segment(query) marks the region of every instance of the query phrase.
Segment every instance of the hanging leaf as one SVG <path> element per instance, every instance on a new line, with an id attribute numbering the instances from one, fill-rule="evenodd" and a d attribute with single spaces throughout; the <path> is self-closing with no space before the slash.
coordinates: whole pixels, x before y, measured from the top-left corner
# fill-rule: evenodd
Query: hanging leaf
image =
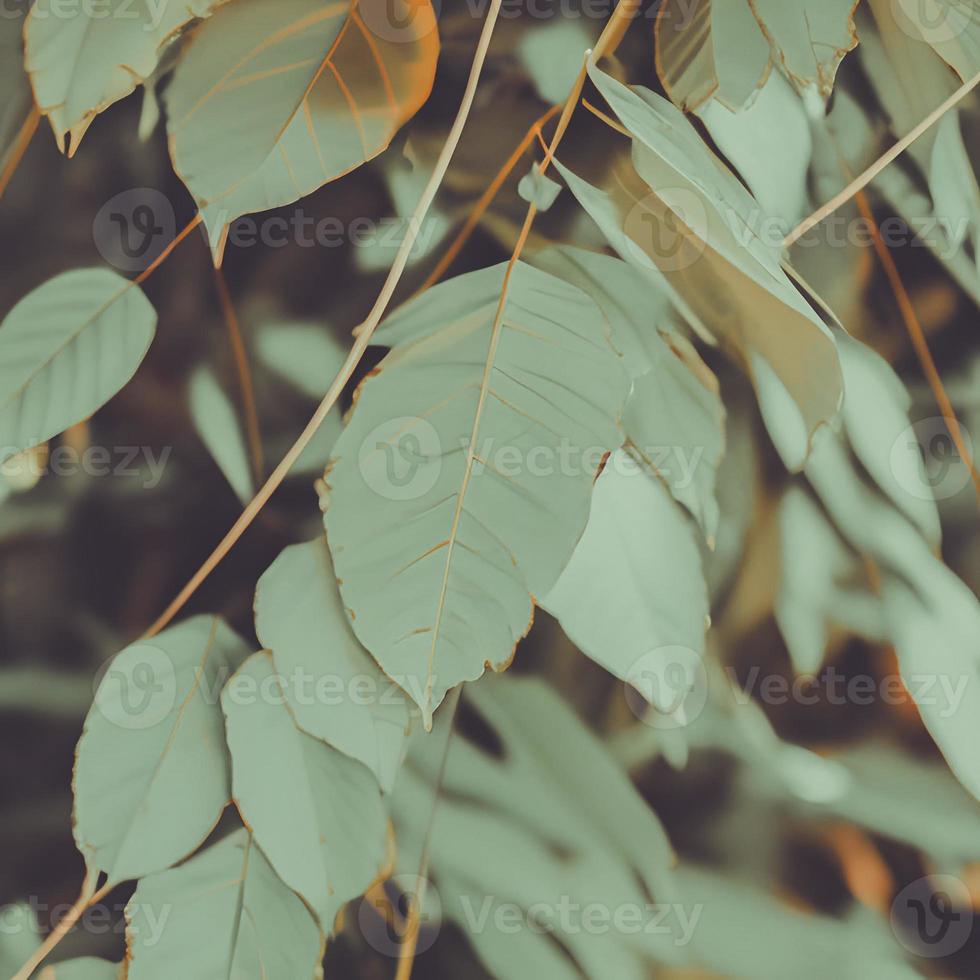
<path id="1" fill-rule="evenodd" d="M 665 483 L 674 497 L 692 512 L 710 543 L 717 533 L 718 505 L 715 496 L 716 475 L 724 450 L 724 409 L 719 396 L 718 381 L 691 345 L 674 327 L 675 315 L 657 281 L 619 259 L 566 246 L 538 253 L 533 264 L 584 289 L 598 305 L 612 327 L 614 346 L 620 351 L 633 378 L 633 387 L 622 422 L 633 452 Z"/>
<path id="2" fill-rule="evenodd" d="M 149 348 L 155 332 L 156 314 L 140 289 L 117 274 L 104 270 L 85 270 L 61 274 L 30 293 L 12 309 L 0 327 L 0 461 L 47 440 L 91 415 L 111 398 L 130 380 Z"/>
<path id="3" fill-rule="evenodd" d="M 133 644 L 111 661 L 98 690 L 78 745 L 74 779 L 74 830 L 76 843 L 90 868 L 104 872 L 110 882 L 121 882 L 162 870 L 187 856 L 208 836 L 230 799 L 230 775 L 219 696 L 221 685 L 249 652 L 241 640 L 216 617 L 199 616 L 169 629 L 150 640 Z"/>
<path id="4" fill-rule="evenodd" d="M 0 918 L 5 926 L 0 938 L 0 976 L 11 977 L 20 969 L 24 962 L 34 954 L 41 941 L 40 929 L 34 911 L 28 903 L 19 903 L 0 907 Z"/>
<path id="5" fill-rule="evenodd" d="M 439 50 L 438 33 L 431 0 L 365 0 L 355 4 L 339 0 L 234 0 L 194 30 L 166 94 L 173 162 L 202 210 L 212 240 L 216 263 L 220 264 L 229 225 L 241 215 L 291 203 L 378 155 L 425 101 L 431 89 Z"/>
<path id="6" fill-rule="evenodd" d="M 980 71 L 980 21 L 974 0 L 893 0 L 892 12 L 898 25 L 906 34 L 930 45 L 957 73 L 963 81 L 968 81 Z"/>
<path id="7" fill-rule="evenodd" d="M 533 909 L 571 908 L 571 916 L 594 903 L 604 909 L 635 908 L 648 926 L 651 903 L 669 904 L 676 898 L 671 871 L 673 855 L 662 826 L 605 749 L 566 704 L 541 680 L 490 677 L 466 689 L 465 709 L 475 708 L 478 721 L 495 735 L 500 750 L 487 753 L 458 734 L 449 744 L 440 803 L 432 818 L 430 870 L 445 914 L 470 938 L 484 963 L 503 979 L 524 974 L 507 972 L 506 965 L 514 961 L 548 964 L 571 961 L 590 980 L 649 977 L 649 960 L 678 964 L 687 960 L 673 919 L 660 929 L 610 930 L 583 928 L 576 919 L 536 921 Z M 417 734 L 392 802 L 400 870 L 414 875 L 432 814 L 432 792 L 440 773 L 445 732 L 436 737 Z M 509 927 L 516 908 L 530 925 L 517 931 Z M 565 977 L 561 970 L 544 976 Z"/>
<path id="8" fill-rule="evenodd" d="M 283 884 L 247 830 L 241 828 L 175 869 L 143 878 L 127 906 L 128 980 L 171 980 L 175 977 L 228 978 L 239 980 L 296 980 L 317 975 L 323 955 L 323 937 L 303 902 Z"/>
<path id="9" fill-rule="evenodd" d="M 671 103 L 640 87 L 628 88 L 592 66 L 590 76 L 633 137 L 633 164 L 616 168 L 610 193 L 595 189 L 562 165 L 557 165 L 573 192 L 623 258 L 644 268 L 657 268 L 693 311 L 698 321 L 737 352 L 751 373 L 767 428 L 788 469 L 802 468 L 815 430 L 835 418 L 842 395 L 840 368 L 832 335 L 783 272 L 778 245 L 758 234 L 766 225 L 758 205 L 744 187 L 716 162 L 687 120 Z"/>
<path id="10" fill-rule="evenodd" d="M 196 428 L 204 444 L 242 503 L 247 504 L 252 498 L 255 490 L 248 451 L 235 409 L 212 372 L 207 367 L 201 366 L 192 375 L 188 390 L 190 412 Z"/>
<path id="11" fill-rule="evenodd" d="M 696 659 L 704 654 L 709 605 L 696 539 L 682 513 L 659 481 L 642 470 L 625 451 L 619 450 L 611 457 L 596 484 L 588 526 L 570 562 L 552 590 L 540 604 L 559 620 L 564 630 L 581 651 L 654 702 L 656 693 L 646 687 L 652 680 L 644 672 L 654 668 L 659 655 L 670 658 L 680 649 L 681 667 L 694 670 Z"/>
<path id="12" fill-rule="evenodd" d="M 510 278 L 498 329 L 492 329 L 506 270 L 502 265 L 442 283 L 402 309 L 378 338 L 383 343 L 403 342 L 362 386 L 353 416 L 338 443 L 327 475 L 330 488 L 325 520 L 337 574 L 355 633 L 382 666 L 421 706 L 426 727 L 448 689 L 481 676 L 488 665 L 503 670 L 532 623 L 533 596 L 544 596 L 556 582 L 586 524 L 592 484 L 603 457 L 623 440 L 618 424 L 629 389 L 629 378 L 606 338 L 608 328 L 597 306 L 581 290 L 521 263 Z"/>
<path id="13" fill-rule="evenodd" d="M 659 8 L 655 29 L 657 70 L 672 101 L 686 111 L 693 112 L 713 96 L 733 112 L 743 108 L 763 85 L 775 65 L 800 89 L 815 85 L 825 100 L 830 97 L 840 60 L 859 43 L 853 16 L 859 0 L 666 0 Z"/>
<path id="14" fill-rule="evenodd" d="M 60 149 L 68 136 L 67 154 L 72 157 L 95 116 L 134 91 L 136 87 L 154 73 L 166 43 L 194 19 L 208 16 L 214 8 L 227 0 L 117 0 L 66 7 L 62 0 L 36 0 L 25 27 L 26 65 L 40 110 L 49 117 Z"/>
<path id="15" fill-rule="evenodd" d="M 276 675 L 270 654 L 264 652 L 253 655 L 227 684 L 222 697 L 232 758 L 233 794 L 242 817 L 283 881 L 300 894 L 317 915 L 324 930 L 330 932 L 335 918 L 345 902 L 363 893 L 380 875 L 386 852 L 386 827 L 378 786 L 366 767 L 298 729 L 286 704 L 283 680 Z"/>
<path id="16" fill-rule="evenodd" d="M 386 791 L 393 787 L 404 752 L 410 721 L 405 693 L 387 680 L 353 634 L 341 600 L 326 539 L 320 539 L 285 549 L 260 579 L 255 598 L 256 631 L 262 644 L 271 651 L 290 710 L 300 728 L 368 766 Z"/>

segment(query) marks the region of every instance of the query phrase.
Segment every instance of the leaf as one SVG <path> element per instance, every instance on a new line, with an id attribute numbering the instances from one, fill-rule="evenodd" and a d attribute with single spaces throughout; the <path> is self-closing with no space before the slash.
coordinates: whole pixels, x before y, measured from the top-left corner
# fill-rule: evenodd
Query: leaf
<path id="1" fill-rule="evenodd" d="M 110 882 L 120 882 L 162 870 L 187 856 L 209 835 L 230 799 L 230 776 L 222 713 L 217 701 L 220 686 L 248 652 L 242 641 L 216 617 L 197 616 L 165 631 L 151 640 L 134 643 L 112 660 L 101 683 L 78 745 L 74 779 L 74 831 L 76 843 L 90 868 L 104 872 Z"/>
<path id="2" fill-rule="evenodd" d="M 343 363 L 346 353 L 330 332 L 320 325 L 309 323 L 285 323 L 266 326 L 258 332 L 256 338 L 257 354 L 264 363 L 303 394 L 318 401 L 322 399 Z M 339 413 L 333 424 L 339 434 L 340 422 Z"/>
<path id="3" fill-rule="evenodd" d="M 583 19 L 560 17 L 541 23 L 530 22 L 524 25 L 516 45 L 516 54 L 542 100 L 549 104 L 563 103 L 571 90 L 587 50 L 592 48 L 596 39 L 595 29 Z"/>
<path id="4" fill-rule="evenodd" d="M 930 45 L 957 73 L 964 82 L 974 77 L 980 69 L 980 25 L 974 0 L 895 0 L 892 5 L 893 13 L 900 28 L 908 34 Z"/>
<path id="5" fill-rule="evenodd" d="M 355 5 L 342 0 L 236 0 L 225 5 L 193 31 L 166 95 L 171 150 L 175 167 L 201 208 L 211 237 L 216 263 L 220 264 L 229 225 L 240 216 L 292 203 L 381 153 L 401 127 L 425 101 L 431 89 L 439 50 L 438 31 L 430 0 L 363 0 Z"/>
<path id="6" fill-rule="evenodd" d="M 391 791 L 405 750 L 410 718 L 404 693 L 385 678 L 354 635 L 341 601 L 326 538 L 286 548 L 259 580 L 255 601 L 255 625 L 261 643 L 272 652 L 276 669 L 283 680 L 285 696 L 298 727 L 371 768 L 384 791 Z"/>
<path id="7" fill-rule="evenodd" d="M 546 212 L 554 203 L 561 191 L 561 185 L 542 172 L 536 161 L 530 170 L 519 182 L 518 191 L 521 198 L 529 203 L 533 203 L 539 212 Z"/>
<path id="8" fill-rule="evenodd" d="M 330 932 L 335 917 L 345 902 L 363 893 L 380 874 L 386 851 L 386 827 L 378 786 L 366 767 L 298 729 L 285 702 L 283 680 L 276 675 L 270 654 L 260 652 L 249 659 L 227 685 L 222 696 L 232 760 L 233 794 L 243 819 L 282 880 L 300 894 L 317 915 L 324 929 Z"/>
<path id="9" fill-rule="evenodd" d="M 156 313 L 139 288 L 117 274 L 104 270 L 85 270 L 61 274 L 30 293 L 10 311 L 0 328 L 0 461 L 47 440 L 94 413 L 130 380 L 146 353 L 155 333 Z"/>
<path id="10" fill-rule="evenodd" d="M 616 114 L 633 136 L 633 165 L 616 168 L 610 193 L 594 188 L 555 161 L 570 188 L 623 258 L 645 269 L 657 268 L 695 314 L 695 319 L 735 351 L 750 371 L 767 427 L 788 469 L 802 468 L 815 430 L 834 419 L 842 396 L 841 373 L 832 335 L 783 272 L 778 247 L 758 233 L 766 226 L 758 205 L 744 187 L 715 161 L 690 124 L 672 104 L 644 88 L 627 88 L 592 66 L 589 73 Z"/>
<path id="11" fill-rule="evenodd" d="M 0 920 L 3 924 L 3 930 L 0 934 L 0 976 L 11 977 L 19 970 L 26 960 L 33 955 L 40 944 L 42 938 L 33 907 L 27 903 L 17 903 L 3 906 L 0 910 Z"/>
<path id="12" fill-rule="evenodd" d="M 247 830 L 240 829 L 175 869 L 143 878 L 126 908 L 129 980 L 171 980 L 175 977 L 230 978 L 237 980 L 294 980 L 315 975 L 323 955 L 323 937 L 302 901 L 282 883 Z"/>
<path id="13" fill-rule="evenodd" d="M 325 519 L 338 580 L 357 635 L 381 666 L 420 705 L 426 726 L 449 688 L 482 675 L 486 666 L 504 669 L 532 623 L 532 597 L 545 595 L 557 580 L 587 522 L 592 483 L 604 455 L 622 442 L 618 421 L 629 390 L 629 378 L 606 338 L 607 325 L 595 304 L 579 289 L 521 263 L 511 276 L 498 329 L 492 329 L 505 274 L 503 265 L 444 282 L 401 309 L 378 339 L 385 344 L 405 340 L 362 385 L 353 416 L 338 442 L 328 475 L 330 490 Z"/>
<path id="14" fill-rule="evenodd" d="M 621 449 L 612 455 L 596 484 L 588 526 L 571 559 L 554 588 L 542 599 L 541 606 L 556 617 L 577 647 L 618 678 L 637 687 L 652 701 L 654 692 L 643 689 L 644 673 L 657 656 L 690 655 L 681 666 L 690 667 L 704 654 L 709 605 L 696 539 L 684 516 L 660 481 L 646 473 Z"/>
<path id="15" fill-rule="evenodd" d="M 254 486 L 249 455 L 235 409 L 210 369 L 202 365 L 192 373 L 188 388 L 189 407 L 194 424 L 202 440 L 223 474 L 242 503 L 247 504 L 254 494 Z"/>
<path id="16" fill-rule="evenodd" d="M 44 967 L 38 976 L 38 980 L 117 980 L 121 977 L 120 964 L 115 964 L 103 959 L 92 957 L 85 957 L 61 962 L 51 966 Z"/>
<path id="17" fill-rule="evenodd" d="M 685 955 L 667 922 L 663 929 L 609 930 L 583 928 L 577 920 L 558 920 L 559 908 L 580 909 L 593 903 L 608 910 L 634 908 L 648 925 L 651 903 L 670 903 L 674 897 L 671 847 L 658 820 L 605 749 L 569 707 L 542 680 L 492 676 L 467 688 L 462 710 L 477 712 L 473 723 L 492 733 L 498 751 L 483 751 L 459 733 L 449 744 L 442 791 L 431 832 L 431 873 L 445 912 L 470 938 L 483 961 L 502 978 L 526 975 L 523 969 L 507 972 L 519 949 L 532 959 L 520 961 L 553 965 L 563 959 L 592 980 L 649 977 L 648 960 L 679 963 Z M 444 731 L 441 738 L 417 734 L 392 801 L 400 868 L 414 875 L 432 811 L 433 786 L 440 774 Z M 517 932 L 511 926 L 515 907 L 530 924 Z M 553 913 L 541 923 L 535 919 L 535 909 Z M 558 971 L 543 976 L 565 977 Z"/>
<path id="18" fill-rule="evenodd" d="M 535 265 L 584 289 L 598 305 L 612 328 L 614 346 L 624 355 L 625 364 L 633 377 L 633 389 L 622 421 L 630 444 L 641 460 L 665 483 L 673 496 L 693 513 L 710 543 L 717 533 L 718 505 L 715 499 L 716 474 L 724 451 L 725 412 L 719 396 L 718 382 L 688 341 L 673 328 L 676 317 L 657 281 L 619 259 L 565 246 L 546 250 L 533 257 Z"/>
<path id="19" fill-rule="evenodd" d="M 222 0 L 108 0 L 102 3 L 65 6 L 62 0 L 36 0 L 25 25 L 26 63 L 39 108 L 49 118 L 60 149 L 68 135 L 68 156 L 73 155 L 95 116 L 134 91 L 136 87 L 154 73 L 166 43 L 195 18 L 206 17 Z"/>
<path id="20" fill-rule="evenodd" d="M 799 90 L 815 85 L 825 100 L 830 96 L 840 61 L 859 42 L 853 19 L 859 0 L 665 0 L 658 13 L 655 30 L 657 70 L 671 99 L 685 111 L 694 112 L 713 96 L 732 112 L 744 108 L 765 83 L 774 65 L 780 67 Z"/>

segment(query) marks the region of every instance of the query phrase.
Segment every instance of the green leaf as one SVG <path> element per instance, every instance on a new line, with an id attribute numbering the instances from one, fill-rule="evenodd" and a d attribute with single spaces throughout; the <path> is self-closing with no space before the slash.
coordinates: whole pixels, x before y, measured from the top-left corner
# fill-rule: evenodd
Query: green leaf
<path id="1" fill-rule="evenodd" d="M 0 934 L 0 976 L 11 977 L 18 971 L 28 958 L 34 954 L 41 941 L 41 933 L 32 907 L 26 903 L 17 903 L 0 908 L 0 920 L 3 924 L 3 930 Z"/>
<path id="2" fill-rule="evenodd" d="M 259 330 L 256 336 L 256 351 L 259 358 L 271 369 L 305 395 L 318 401 L 323 398 L 343 363 L 347 353 L 325 326 L 309 323 L 286 323 L 270 325 Z M 332 425 L 339 434 L 340 428 L 339 412 Z"/>
<path id="3" fill-rule="evenodd" d="M 652 701 L 654 693 L 644 688 L 645 671 L 660 653 L 681 650 L 692 655 L 682 666 L 689 667 L 704 653 L 709 606 L 697 543 L 691 527 L 660 481 L 640 468 L 624 450 L 613 454 L 596 484 L 588 526 L 571 560 L 552 590 L 540 604 L 558 619 L 568 636 L 587 655 L 622 680 L 630 682 Z"/>
<path id="4" fill-rule="evenodd" d="M 237 980 L 296 980 L 317 975 L 323 955 L 323 936 L 306 907 L 281 881 L 247 830 L 240 829 L 175 869 L 143 878 L 126 908 L 130 980 L 171 980 L 175 977 L 230 978 Z"/>
<path id="5" fill-rule="evenodd" d="M 209 452 L 242 503 L 246 504 L 252 499 L 255 490 L 248 450 L 235 408 L 209 368 L 201 365 L 191 376 L 188 389 L 189 407 L 195 427 Z"/>
<path id="6" fill-rule="evenodd" d="M 648 911 L 650 902 L 669 903 L 675 898 L 671 847 L 658 820 L 605 749 L 569 707 L 542 680 L 491 677 L 466 689 L 464 709 L 475 708 L 480 722 L 493 732 L 500 745 L 495 753 L 484 751 L 458 733 L 449 745 L 441 796 L 431 831 L 431 873 L 444 910 L 472 940 L 483 961 L 502 978 L 525 975 L 505 970 L 517 955 L 511 944 L 530 947 L 532 940 L 507 928 L 515 906 L 531 918 L 536 907 L 555 912 L 564 905 L 579 909 L 594 903 L 608 910 L 631 907 Z M 552 966 L 561 955 L 591 980 L 649 977 L 649 960 L 678 963 L 686 956 L 667 922 L 663 930 L 607 931 L 550 920 L 551 930 L 532 925 L 519 931 L 537 936 L 532 962 Z M 440 775 L 445 732 L 439 738 L 418 734 L 392 801 L 400 870 L 415 875 L 432 812 L 433 786 Z M 497 918 L 497 910 L 510 908 L 509 918 Z M 565 977 L 561 971 L 542 976 Z"/>
<path id="7" fill-rule="evenodd" d="M 94 4 L 66 5 L 60 0 L 36 0 L 25 25 L 26 63 L 40 110 L 48 115 L 60 149 L 68 135 L 68 156 L 73 155 L 95 116 L 134 91 L 136 87 L 154 73 L 166 43 L 195 18 L 205 17 L 224 0 L 108 0 Z"/>
<path id="8" fill-rule="evenodd" d="M 425 101 L 431 89 L 439 50 L 438 32 L 430 0 L 395 0 L 394 8 L 385 0 L 364 0 L 355 6 L 342 0 L 234 0 L 194 30 L 166 94 L 169 133 L 174 164 L 202 210 L 220 264 L 229 224 L 242 215 L 291 203 L 378 155 Z"/>
<path id="9" fill-rule="evenodd" d="M 386 854 L 386 824 L 377 783 L 364 766 L 298 729 L 286 704 L 283 679 L 276 675 L 270 654 L 262 652 L 251 657 L 227 685 L 222 696 L 232 760 L 233 794 L 242 817 L 282 880 L 301 895 L 316 914 L 328 933 L 343 903 L 363 893 L 380 874 Z"/>
<path id="10" fill-rule="evenodd" d="M 980 71 L 980 21 L 974 0 L 893 0 L 893 13 L 900 28 L 912 36 L 931 46 L 957 73 L 963 81 L 968 81 Z"/>
<path id="11" fill-rule="evenodd" d="M 340 595 L 325 537 L 285 549 L 260 579 L 255 598 L 255 626 L 261 644 L 272 652 L 290 709 L 299 727 L 369 767 L 385 791 L 392 789 L 404 752 L 411 718 L 404 693 L 384 676 L 353 634 Z"/>
<path id="12" fill-rule="evenodd" d="M 593 481 L 603 455 L 623 441 L 618 422 L 629 391 L 629 378 L 606 338 L 608 328 L 598 307 L 579 289 L 521 263 L 511 277 L 498 330 L 492 329 L 506 269 L 502 265 L 455 279 L 431 289 L 396 314 L 380 341 L 418 337 L 392 351 L 362 386 L 353 416 L 337 445 L 328 478 L 330 489 L 325 521 L 338 578 L 357 636 L 380 664 L 420 705 L 426 726 L 449 688 L 482 675 L 487 665 L 503 670 L 532 623 L 532 597 L 545 595 L 556 582 L 586 524 Z"/>
<path id="13" fill-rule="evenodd" d="M 529 203 L 533 203 L 539 212 L 546 212 L 554 203 L 561 191 L 561 185 L 542 172 L 539 166 L 535 161 L 530 171 L 519 182 L 518 191 L 521 198 Z"/>
<path id="14" fill-rule="evenodd" d="M 630 445 L 642 461 L 665 483 L 674 497 L 691 511 L 711 543 L 717 532 L 719 510 L 715 497 L 715 483 L 725 444 L 725 412 L 719 396 L 718 382 L 688 341 L 673 328 L 676 318 L 656 280 L 621 260 L 567 246 L 545 250 L 534 257 L 534 265 L 582 288 L 597 303 L 612 327 L 614 345 L 622 354 L 634 381 L 623 422 Z"/>
<path id="15" fill-rule="evenodd" d="M 825 99 L 830 97 L 839 63 L 859 43 L 853 19 L 858 0 L 695 0 L 694 4 L 682 0 L 667 0 L 659 9 L 655 34 L 658 73 L 675 104 L 692 112 L 713 96 L 732 112 L 744 107 L 765 82 L 774 67 L 779 67 L 800 90 L 815 85 Z"/>
<path id="16" fill-rule="evenodd" d="M 18 303 L 0 325 L 0 461 L 51 438 L 94 413 L 130 380 L 146 353 L 155 333 L 156 314 L 140 289 L 118 275 L 105 270 L 85 270 L 61 274 L 33 291 Z"/>
<path id="17" fill-rule="evenodd" d="M 136 642 L 112 660 L 101 683 L 78 745 L 74 779 L 74 831 L 76 843 L 90 868 L 104 872 L 110 882 L 121 882 L 164 869 L 187 856 L 209 835 L 230 799 L 230 771 L 218 694 L 222 684 L 249 652 L 241 640 L 216 617 L 199 616 L 168 629 L 151 640 Z"/>
<path id="18" fill-rule="evenodd" d="M 623 258 L 645 269 L 657 268 L 695 314 L 692 327 L 699 323 L 736 352 L 751 373 L 767 427 L 788 469 L 799 470 L 805 461 L 814 431 L 835 418 L 842 395 L 841 372 L 832 335 L 782 271 L 779 245 L 759 232 L 767 227 L 758 204 L 732 174 L 720 167 L 690 124 L 672 104 L 642 87 L 628 88 L 592 66 L 590 76 L 633 137 L 633 166 L 621 166 L 613 173 L 613 190 L 605 194 L 555 162 L 571 189 Z"/>

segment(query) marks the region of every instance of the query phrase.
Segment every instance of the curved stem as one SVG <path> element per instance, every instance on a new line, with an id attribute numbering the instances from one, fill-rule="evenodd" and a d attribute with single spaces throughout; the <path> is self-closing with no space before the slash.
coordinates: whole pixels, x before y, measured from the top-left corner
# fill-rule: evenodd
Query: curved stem
<path id="1" fill-rule="evenodd" d="M 7 159 L 0 174 L 0 197 L 2 197 L 8 186 L 36 132 L 40 121 L 41 115 L 37 106 L 33 105 L 31 110 L 21 127 L 12 145 Z"/>
<path id="2" fill-rule="evenodd" d="M 300 436 L 244 511 L 213 552 L 147 632 L 145 638 L 153 637 L 169 623 L 234 546 L 281 484 L 332 409 L 356 369 L 369 345 L 371 337 L 385 312 L 406 266 L 425 217 L 444 177 L 461 136 L 472 105 L 501 6 L 502 0 L 492 0 L 477 47 L 462 100 L 452 127 L 431 175 L 409 222 L 408 230 L 379 296 L 364 322 L 357 328 L 355 341 L 344 363 L 326 395 Z"/>
<path id="3" fill-rule="evenodd" d="M 89 908 L 101 901 L 116 885 L 107 882 L 101 889 L 96 890 L 95 886 L 98 878 L 98 871 L 89 871 L 84 880 L 79 897 L 74 904 L 65 914 L 44 941 L 11 980 L 28 980 L 34 971 L 70 931 Z"/>

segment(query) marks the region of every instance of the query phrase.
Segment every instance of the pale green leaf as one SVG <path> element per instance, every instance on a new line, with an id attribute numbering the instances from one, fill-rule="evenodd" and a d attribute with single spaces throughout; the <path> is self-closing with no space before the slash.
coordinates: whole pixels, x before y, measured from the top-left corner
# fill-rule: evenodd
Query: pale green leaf
<path id="1" fill-rule="evenodd" d="M 618 422 L 629 391 L 629 377 L 607 340 L 608 327 L 598 307 L 579 289 L 521 263 L 512 274 L 498 331 L 492 329 L 506 267 L 487 269 L 440 284 L 403 309 L 383 343 L 394 335 L 422 337 L 393 351 L 362 386 L 353 416 L 337 445 L 328 478 L 330 489 L 325 520 L 336 570 L 356 634 L 386 672 L 417 700 L 426 724 L 449 688 L 481 676 L 488 665 L 503 670 L 532 622 L 532 597 L 546 594 L 558 578 L 586 524 L 593 480 L 604 455 L 623 441 Z"/>
<path id="2" fill-rule="evenodd" d="M 61 274 L 30 293 L 15 306 L 0 325 L 0 461 L 50 438 L 87 418 L 113 397 L 132 377 L 146 353 L 155 333 L 156 313 L 140 289 L 113 272 L 94 269 Z"/>
<path id="3" fill-rule="evenodd" d="M 217 617 L 199 616 L 168 629 L 151 640 L 134 643 L 111 661 L 100 685 L 78 745 L 74 781 L 74 830 L 76 843 L 91 868 L 103 871 L 111 882 L 119 882 L 164 869 L 187 856 L 208 836 L 230 799 L 230 774 L 219 695 L 221 685 L 249 652 L 241 640 Z"/>
<path id="4" fill-rule="evenodd" d="M 205 17 L 224 0 L 102 0 L 98 3 L 67 5 L 61 0 L 36 0 L 26 24 L 26 63 L 39 107 L 49 118 L 60 148 L 68 134 L 68 153 L 72 156 L 95 116 L 134 91 L 138 85 L 153 74 L 165 44 L 193 19 Z"/>
<path id="5" fill-rule="evenodd" d="M 917 39 L 931 46 L 957 73 L 963 81 L 968 81 L 980 71 L 980 23 L 975 0 L 892 0 L 893 13 L 901 29 Z"/>
<path id="6" fill-rule="evenodd" d="M 814 85 L 825 99 L 830 96 L 841 59 L 859 43 L 853 19 L 857 0 L 693 0 L 666 0 L 659 10 L 656 26 L 657 71 L 673 101 L 688 112 L 697 109 L 713 96 L 732 112 L 746 106 L 776 66 L 801 90 Z"/>
<path id="7" fill-rule="evenodd" d="M 439 48 L 436 22 L 429 0 L 396 0 L 394 8 L 385 0 L 365 0 L 354 6 L 344 0 L 237 0 L 224 5 L 194 30 L 166 94 L 169 133 L 174 164 L 202 210 L 219 263 L 226 242 L 227 226 L 241 215 L 292 203 L 386 150 L 395 133 L 424 104 L 432 85 Z"/>
<path id="8" fill-rule="evenodd" d="M 323 938 L 312 916 L 299 898 L 283 884 L 247 830 L 240 829 L 175 869 L 143 878 L 126 908 L 129 961 L 128 980 L 173 980 L 178 977 L 212 980 L 302 980 L 318 975 L 323 952 Z"/>
<path id="9" fill-rule="evenodd" d="M 251 499 L 255 490 L 248 450 L 235 408 L 210 369 L 202 365 L 192 374 L 188 387 L 189 408 L 196 429 L 206 447 L 237 496 L 246 505 Z"/>
<path id="10" fill-rule="evenodd" d="M 633 450 L 695 517 L 710 542 L 717 533 L 718 505 L 715 499 L 716 473 L 725 449 L 725 412 L 719 396 L 717 380 L 688 341 L 673 328 L 675 319 L 668 302 L 668 296 L 646 272 L 617 259 L 567 246 L 542 251 L 532 260 L 539 267 L 584 289 L 598 305 L 612 327 L 614 345 L 623 355 L 634 385 L 624 415 L 624 429 Z"/>
<path id="11" fill-rule="evenodd" d="M 120 964 L 115 964 L 103 959 L 92 957 L 84 957 L 77 959 L 69 960 L 45 967 L 39 976 L 38 980 L 116 980 L 121 977 Z"/>
<path id="12" fill-rule="evenodd" d="M 259 580 L 255 601 L 255 628 L 261 643 L 272 652 L 290 709 L 299 727 L 371 768 L 384 790 L 392 789 L 404 752 L 411 717 L 404 692 L 386 679 L 354 635 L 341 600 L 325 537 L 317 540 L 285 549 Z"/>
<path id="13" fill-rule="evenodd" d="M 659 651 L 681 648 L 692 655 L 703 656 L 709 608 L 699 551 L 693 530 L 660 481 L 643 470 L 624 450 L 613 454 L 596 484 L 588 526 L 571 560 L 551 592 L 541 599 L 542 607 L 556 617 L 580 650 L 622 680 L 642 689 L 645 661 L 656 657 Z"/>
<path id="14" fill-rule="evenodd" d="M 41 941 L 41 935 L 34 911 L 28 903 L 18 903 L 0 908 L 0 920 L 3 924 L 3 929 L 0 933 L 0 976 L 11 977 L 17 972 L 28 958 L 33 955 Z"/>
<path id="15" fill-rule="evenodd" d="M 518 191 L 521 198 L 529 203 L 533 203 L 539 212 L 546 212 L 554 203 L 561 191 L 561 185 L 542 172 L 536 161 L 530 170 L 519 182 Z"/>
<path id="16" fill-rule="evenodd" d="M 258 331 L 256 337 L 256 351 L 259 358 L 270 368 L 305 395 L 318 401 L 323 398 L 344 361 L 346 352 L 326 327 L 310 323 L 285 323 L 266 326 Z M 339 434 L 340 424 L 339 412 L 332 424 Z"/>
<path id="17" fill-rule="evenodd" d="M 271 656 L 265 652 L 253 655 L 225 687 L 222 697 L 232 758 L 233 796 L 243 819 L 282 880 L 302 896 L 317 915 L 325 931 L 330 931 L 343 903 L 363 893 L 380 874 L 386 853 L 386 827 L 378 785 L 365 766 L 299 730 L 286 704 L 282 680 L 276 675 Z"/>
<path id="18" fill-rule="evenodd" d="M 563 103 L 572 88 L 587 51 L 593 47 L 596 37 L 595 27 L 584 18 L 559 17 L 544 23 L 528 22 L 521 31 L 516 50 L 517 55 L 524 69 L 530 77 L 541 99 L 548 104 Z"/>

